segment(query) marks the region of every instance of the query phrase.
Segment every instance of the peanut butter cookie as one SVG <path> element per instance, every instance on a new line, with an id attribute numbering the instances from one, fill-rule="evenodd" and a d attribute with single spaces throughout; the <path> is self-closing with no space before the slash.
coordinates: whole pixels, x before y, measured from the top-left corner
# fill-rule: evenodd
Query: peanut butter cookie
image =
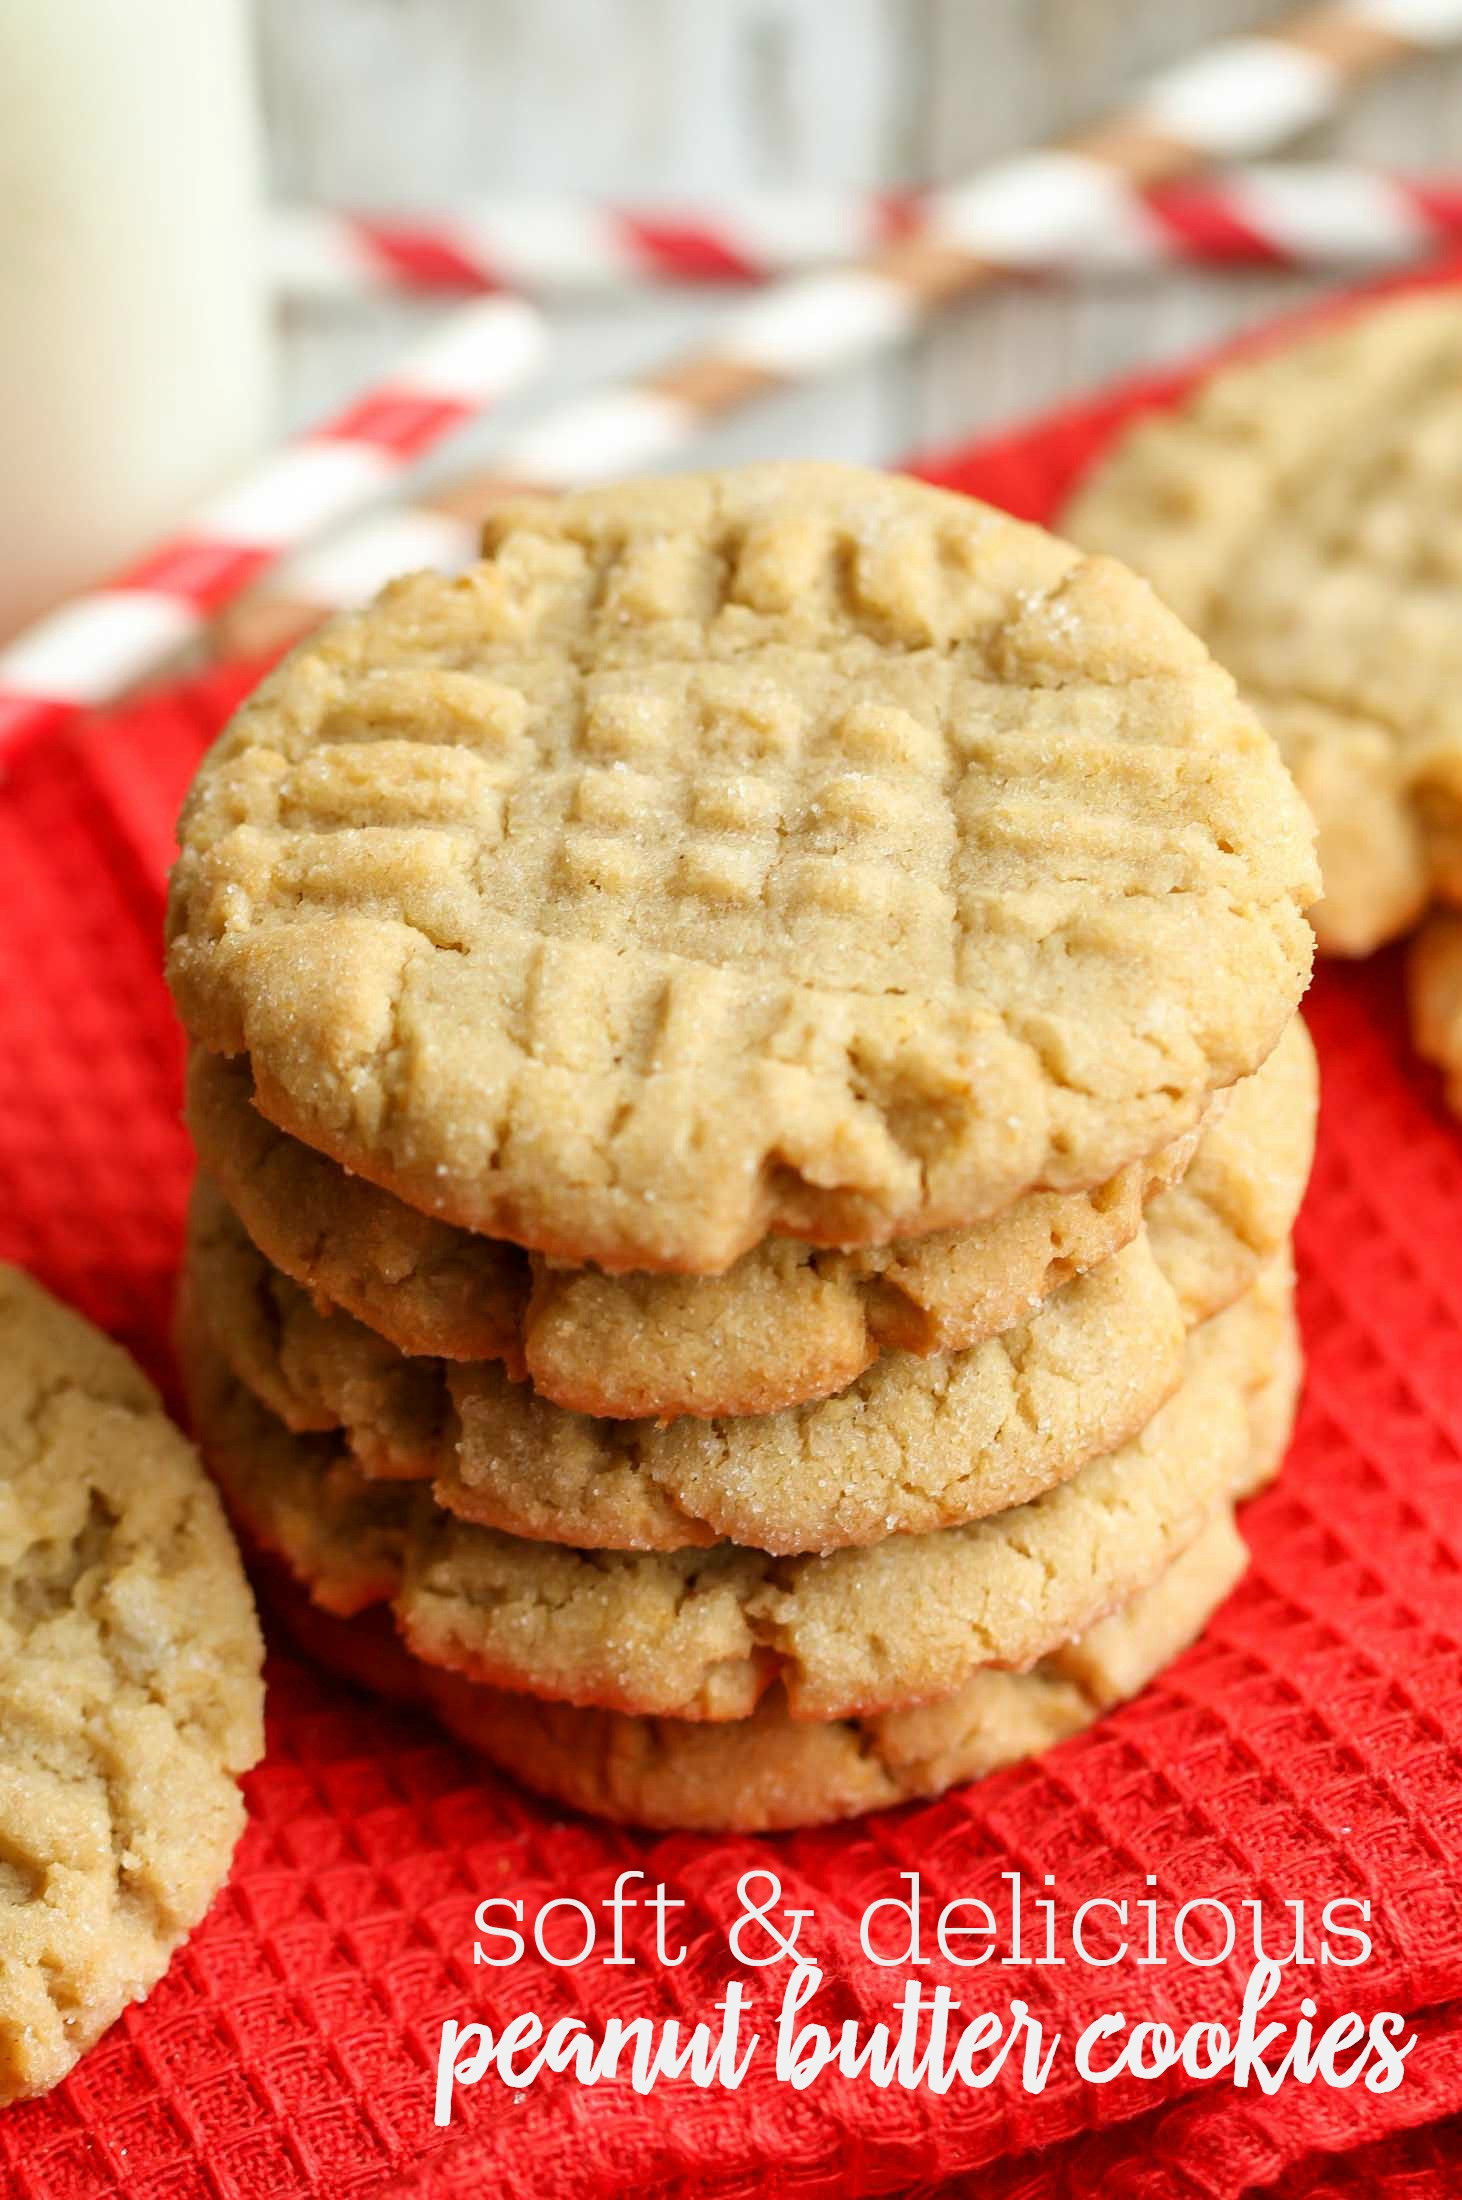
<path id="1" fill-rule="evenodd" d="M 233 1372 L 296 1432 L 343 1428 L 354 1460 L 366 1475 L 435 1479 L 436 1498 L 458 1516 L 517 1535 L 600 1548 L 676 1549 L 726 1538 L 777 1553 L 823 1550 L 964 1522 L 1027 1500 L 1137 1432 L 1180 1379 L 1184 1330 L 1237 1299 L 1287 1240 L 1308 1173 L 1316 1112 L 1313 1049 L 1297 1023 L 1264 1070 L 1240 1087 L 1204 1137 L 1187 1179 L 1152 1202 L 1147 1227 L 1121 1251 L 1046 1300 L 1031 1319 L 966 1350 L 932 1360 L 888 1352 L 837 1397 L 759 1417 L 653 1423 L 595 1420 L 548 1403 L 493 1363 L 453 1364 L 403 1355 L 345 1314 L 322 1315 L 297 1287 L 268 1267 L 217 1194 L 200 1182 L 190 1232 L 191 1282 Z"/>
<path id="2" fill-rule="evenodd" d="M 266 679 L 204 760 L 184 811 L 170 902 L 169 975 L 186 1027 L 211 1052 L 248 1056 L 257 1103 L 275 1123 L 431 1215 L 604 1269 L 719 1273 L 770 1232 L 846 1247 L 969 1225 L 1033 1189 L 1086 1190 L 1192 1128 L 1210 1094 L 1258 1068 L 1278 1039 L 1307 981 L 1312 939 L 1301 912 L 1317 888 L 1308 820 L 1265 732 L 1205 651 L 1135 577 L 965 498 L 851 468 L 767 466 L 510 505 L 491 524 L 487 557 L 461 577 L 413 576 L 307 642 Z"/>
<path id="3" fill-rule="evenodd" d="M 1027 1321 L 1051 1293 L 1122 1248 L 1137 1231 L 1146 1203 L 1186 1171 L 1200 1136 L 1196 1130 L 1088 1193 L 1031 1193 L 985 1224 L 845 1254 L 769 1239 L 718 1278 L 682 1278 L 570 1268 L 429 1218 L 277 1130 L 254 1108 L 246 1066 L 196 1051 L 189 1067 L 189 1123 L 203 1165 L 267 1260 L 307 1290 L 323 1312 L 334 1304 L 409 1355 L 495 1361 L 547 1399 L 577 1412 L 626 1419 L 768 1413 L 846 1389 L 883 1351 L 960 1352 Z M 1227 1264 L 1249 1248 L 1266 1257 L 1287 1237 L 1313 1141 L 1317 1081 L 1312 1046 L 1297 1019 L 1261 1069 L 1217 1100 L 1204 1117 L 1204 1152 L 1183 1200 L 1214 1296 L 1186 1307 L 1192 1322 L 1247 1287 L 1256 1263 L 1227 1288 Z M 1173 1277 L 1185 1301 L 1198 1272 L 1191 1263 Z M 1221 1255 L 1213 1230 L 1226 1234 L 1230 1251 Z"/>
<path id="4" fill-rule="evenodd" d="M 54 2086 L 119 2014 L 151 1989 L 225 1881 L 245 1817 L 238 1779 L 262 1754 L 261 1643 L 250 1592 L 214 1489 L 148 1382 L 125 1354 L 14 1269 L 0 1266 L 0 2103 Z"/>
<path id="5" fill-rule="evenodd" d="M 951 1696 L 930 1705 L 835 1722 L 794 1720 L 777 1688 L 746 1719 L 714 1725 L 580 1708 L 477 1685 L 412 1658 L 367 1615 L 349 1622 L 319 1611 L 294 1585 L 280 1584 L 271 1597 L 306 1652 L 350 1680 L 432 1708 L 451 1733 L 530 1789 L 595 1816 L 664 1830 L 763 1832 L 830 1822 L 932 1795 L 1052 1746 L 1139 1692 L 1195 1639 L 1243 1573 L 1248 1554 L 1226 1505 L 1156 1582 L 1106 1618 L 1023 1673 L 983 1668 Z"/>
<path id="6" fill-rule="evenodd" d="M 195 1306 L 185 1300 L 182 1333 L 190 1395 L 202 1446 L 242 1524 L 259 1544 L 284 1560 L 322 1607 L 346 1615 L 389 1601 L 404 1641 L 417 1657 L 495 1686 L 604 1709 L 716 1721 L 745 1718 L 776 1680 L 796 1718 L 832 1719 L 933 1701 L 953 1693 L 980 1667 L 1031 1665 L 1147 1587 L 1192 1542 L 1218 1505 L 1273 1470 L 1282 1452 L 1298 1376 L 1288 1262 L 1280 1259 L 1236 1306 L 1202 1326 L 1188 1342 L 1185 1381 L 1136 1438 L 1036 1499 L 974 1524 L 818 1556 L 779 1558 L 734 1545 L 656 1553 L 577 1550 L 512 1537 L 456 1520 L 412 1485 L 366 1481 L 333 1438 L 294 1436 L 228 1373 Z"/>
<path id="7" fill-rule="evenodd" d="M 1184 405 L 1139 419 L 1082 487 L 1061 522 L 1075 541 L 1126 560 L 1208 644 L 1274 735 L 1317 819 L 1324 895 L 1312 913 L 1321 946 L 1336 954 L 1361 955 L 1412 927 L 1434 892 L 1462 898 L 1462 526 L 1457 517 L 1462 471 L 1462 300 L 1453 290 L 1380 305 L 1214 373 Z"/>

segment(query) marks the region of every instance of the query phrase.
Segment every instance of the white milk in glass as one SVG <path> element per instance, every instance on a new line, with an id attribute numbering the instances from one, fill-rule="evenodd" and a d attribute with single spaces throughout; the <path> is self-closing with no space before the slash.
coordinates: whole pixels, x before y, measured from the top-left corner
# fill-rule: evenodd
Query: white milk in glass
<path id="1" fill-rule="evenodd" d="M 259 166 L 246 0 L 0 0 L 0 637 L 148 546 L 200 496 L 220 486 L 259 446 L 267 427 L 267 329 L 259 225 Z"/>

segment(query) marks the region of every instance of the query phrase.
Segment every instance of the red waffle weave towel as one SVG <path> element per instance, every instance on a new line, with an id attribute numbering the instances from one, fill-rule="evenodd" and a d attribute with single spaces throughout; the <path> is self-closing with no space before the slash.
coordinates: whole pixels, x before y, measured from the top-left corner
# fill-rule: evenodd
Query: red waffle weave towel
<path id="1" fill-rule="evenodd" d="M 1288 1471 L 1244 1519 L 1255 1566 L 1202 1642 L 1138 1701 L 1045 1758 L 950 1796 L 845 1828 L 774 1840 L 653 1839 L 603 1828 L 532 1801 L 411 1720 L 317 1676 L 280 1647 L 270 1660 L 269 1756 L 248 1783 L 252 1819 L 229 1887 L 149 2002 L 126 2016 L 56 2094 L 0 2115 L 0 2189 L 8 2200 L 302 2200 L 334 2195 L 845 2196 L 899 2192 L 1045 2196 L 1432 2195 L 1456 2189 L 1462 2155 L 1462 1782 L 1462 1601 L 1458 1567 L 1462 1434 L 1462 1137 L 1405 1047 L 1394 958 L 1322 973 L 1307 1008 L 1325 1075 L 1319 1159 L 1298 1239 L 1310 1382 Z M 494 2078 L 459 2093 L 449 2127 L 433 2124 L 434 2069 L 444 2021 L 500 2023 L 508 2014 L 706 2018 L 738 1975 L 761 2010 L 784 1974 L 735 1966 L 726 1947 L 743 1873 L 775 1870 L 784 1907 L 811 1910 L 822 2022 L 886 2019 L 905 1975 L 874 1968 L 858 1948 L 859 1914 L 916 1870 L 931 1909 L 962 1895 L 1001 1905 L 1013 1871 L 1034 1897 L 1050 1873 L 1065 1914 L 1087 1897 L 1230 1902 L 1371 1901 L 1373 1952 L 1357 1969 L 1291 1969 L 1270 2012 L 1293 2026 L 1302 1993 L 1330 2013 L 1401 2011 L 1418 2040 L 1395 2092 L 1287 2084 L 1272 2096 L 1184 2076 L 1085 2083 L 1068 2050 L 1087 2020 L 1105 2011 L 1185 2025 L 1236 2013 L 1248 1957 L 1205 1969 L 1117 1964 L 957 1972 L 938 1959 L 918 1974 L 926 1987 L 948 1982 L 970 2014 L 1018 1995 L 1062 2047 L 1038 2096 L 1014 2080 L 938 2095 L 833 2078 L 796 2092 L 759 2056 L 738 2091 L 547 2079 L 515 2093 Z M 160 868 L 173 814 L 200 749 L 250 681 L 230 670 L 21 758 L 0 793 L 0 1253 L 25 1263 L 168 1377 L 166 1335 L 190 1160 L 179 1119 L 180 1044 L 159 975 Z M 687 1960 L 676 1968 L 473 1967 L 474 1908 L 486 1896 L 596 1903 L 631 1868 L 666 1886 Z M 1149 390 L 930 468 L 947 481 L 1043 517 L 1126 408 Z M 648 1952 L 642 1915 L 626 1946 Z"/>

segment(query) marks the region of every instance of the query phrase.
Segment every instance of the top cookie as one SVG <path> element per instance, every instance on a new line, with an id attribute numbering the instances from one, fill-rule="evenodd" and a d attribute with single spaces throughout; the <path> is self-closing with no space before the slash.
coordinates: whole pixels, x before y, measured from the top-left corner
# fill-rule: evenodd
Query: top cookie
<path id="1" fill-rule="evenodd" d="M 1187 1130 L 1210 1092 L 1252 1071 L 1274 1044 L 1306 981 L 1313 874 L 1308 822 L 1270 742 L 1204 650 L 1134 577 L 958 496 L 852 469 L 772 466 L 513 505 L 492 524 L 487 558 L 460 579 L 415 575 L 303 646 L 261 686 L 206 758 L 183 814 L 170 906 L 170 978 L 188 1029 L 212 1051 L 249 1055 L 259 1106 L 281 1126 L 429 1212 L 563 1257 L 604 1266 L 717 1273 L 769 1232 L 850 1245 L 971 1223 L 1034 1187 L 1082 1189 Z"/>
<path id="2" fill-rule="evenodd" d="M 1278 742 L 1318 820 L 1324 896 L 1312 914 L 1322 947 L 1361 954 L 1409 928 L 1434 890 L 1462 893 L 1462 529 L 1457 514 L 1462 458 L 1462 295 L 1452 292 L 1382 306 L 1210 377 L 1184 406 L 1139 420 L 1084 486 L 1062 520 L 1074 540 L 1129 561 L 1232 671 Z"/>
<path id="3" fill-rule="evenodd" d="M 190 1446 L 166 1418 L 156 1394 L 127 1356 L 13 1269 L 0 1266 L 0 2103 L 53 2085 L 123 2009 L 151 1987 L 225 1879 L 245 1814 L 236 1779 L 262 1749 L 261 1643 L 250 1594 L 217 1498 Z"/>

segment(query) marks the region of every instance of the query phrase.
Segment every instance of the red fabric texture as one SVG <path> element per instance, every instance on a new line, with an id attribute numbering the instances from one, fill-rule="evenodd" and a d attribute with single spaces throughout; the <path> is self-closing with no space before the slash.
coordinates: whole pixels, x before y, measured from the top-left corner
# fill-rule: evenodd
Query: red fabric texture
<path id="1" fill-rule="evenodd" d="M 1307 1008 L 1325 1075 L 1319 1158 L 1298 1238 L 1309 1381 L 1293 1456 L 1279 1484 L 1244 1515 L 1255 1565 L 1201 1642 L 1138 1701 L 1045 1758 L 943 1798 L 848 1827 L 774 1840 L 655 1838 L 606 1829 L 527 1798 L 421 1724 L 313 1673 L 280 1644 L 269 1659 L 269 1755 L 247 1783 L 252 1817 L 228 1888 L 145 2006 L 130 2011 L 55 2094 L 0 2114 L 0 2193 L 8 2200 L 298 2200 L 395 2194 L 822 2200 L 899 2192 L 1032 2200 L 1364 2196 L 1417 2200 L 1456 2189 L 1462 2157 L 1462 1588 L 1458 1501 L 1462 1447 L 1462 1136 L 1406 1048 L 1395 956 L 1320 974 Z M 742 1871 L 776 1869 L 786 1904 L 813 1908 L 822 2022 L 886 2017 L 903 1978 L 864 1961 L 855 1930 L 863 1906 L 917 1868 L 930 1901 L 1000 1894 L 1002 1872 L 1052 1873 L 1065 1910 L 1091 1895 L 1164 1898 L 1372 1899 L 1375 1953 L 1359 1970 L 1292 1972 L 1270 2014 L 1292 2022 L 1301 1993 L 1334 2011 L 1405 2011 L 1420 2041 L 1394 2094 L 1288 2085 L 1273 2097 L 1178 2077 L 1091 2087 L 1061 2052 L 1039 2098 L 1008 2084 L 934 2097 L 833 2080 L 793 2093 L 759 2059 L 739 2093 L 544 2081 L 515 2098 L 492 2079 L 461 2095 L 449 2130 L 432 2125 L 432 2082 L 440 2024 L 514 2013 L 709 2016 L 731 1970 L 724 1944 Z M 189 1160 L 179 1117 L 180 1043 L 159 974 L 160 868 L 170 822 L 200 749 L 252 676 L 233 668 L 30 751 L 0 791 L 0 1247 L 125 1341 L 162 1380 Z M 599 1899 L 629 1866 L 669 1885 L 690 1957 L 681 1969 L 473 1969 L 473 1906 L 486 1894 Z M 1234 2014 L 1247 1961 L 1207 1970 L 1138 1968 L 1131 1958 L 1113 1968 L 921 1973 L 952 1984 L 969 2014 L 1018 1994 L 1067 2040 L 1104 2009 L 1185 2022 Z M 1171 378 L 927 469 L 964 488 L 1043 517 L 1131 403 L 1158 400 Z M 758 2006 L 783 1978 L 745 1973 Z"/>

